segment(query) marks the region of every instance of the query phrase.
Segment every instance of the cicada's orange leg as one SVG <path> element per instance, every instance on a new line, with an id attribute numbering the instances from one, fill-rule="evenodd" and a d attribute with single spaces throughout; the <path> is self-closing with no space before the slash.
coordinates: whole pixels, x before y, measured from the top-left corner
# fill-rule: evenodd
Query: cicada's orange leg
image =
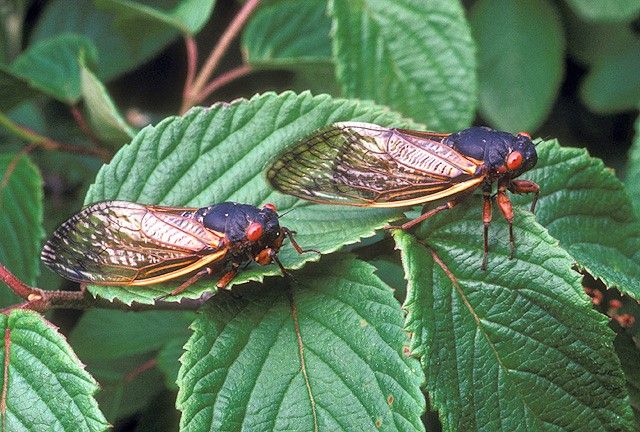
<path id="1" fill-rule="evenodd" d="M 505 219 L 508 223 L 509 227 L 510 259 L 512 259 L 514 255 L 515 249 L 515 242 L 513 228 L 513 222 L 514 216 L 512 204 L 509 198 L 506 193 L 506 188 L 499 187 L 496 197 L 496 201 L 501 212 Z"/>
<path id="2" fill-rule="evenodd" d="M 170 296 L 174 296 L 179 294 L 183 292 L 190 286 L 196 282 L 204 276 L 208 276 L 212 274 L 212 270 L 208 267 L 202 269 L 196 273 L 180 285 L 170 293 L 159 297 L 159 299 L 163 299 Z"/>
<path id="3" fill-rule="evenodd" d="M 226 273 L 217 281 L 216 286 L 217 288 L 221 289 L 225 289 L 237 274 L 238 272 L 238 268 L 234 266 L 231 270 Z"/>
<path id="4" fill-rule="evenodd" d="M 510 183 L 508 188 L 511 192 L 520 194 L 523 193 L 533 193 L 534 197 L 532 202 L 530 211 L 533 213 L 535 209 L 539 196 L 540 188 L 538 184 L 532 181 L 526 180 L 512 180 Z"/>
<path id="5" fill-rule="evenodd" d="M 484 250 L 483 259 L 481 267 L 482 270 L 486 270 L 488 263 L 488 238 L 489 228 L 492 218 L 492 212 L 491 189 L 486 190 L 486 188 L 483 192 L 483 238 Z"/>
<path id="6" fill-rule="evenodd" d="M 416 218 L 401 225 L 397 226 L 388 225 L 383 228 L 387 229 L 398 229 L 407 230 L 427 219 L 442 211 L 450 209 L 459 203 L 455 200 L 452 200 L 433 209 L 423 214 Z"/>

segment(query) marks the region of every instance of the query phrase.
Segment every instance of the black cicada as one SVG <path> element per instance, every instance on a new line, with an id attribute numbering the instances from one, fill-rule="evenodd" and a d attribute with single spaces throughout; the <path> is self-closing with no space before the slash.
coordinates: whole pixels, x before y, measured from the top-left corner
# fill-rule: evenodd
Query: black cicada
<path id="1" fill-rule="evenodd" d="M 289 238 L 297 252 L 304 252 L 295 241 L 290 230 L 280 226 L 275 206 L 269 203 L 260 209 L 251 205 L 228 202 L 201 208 L 180 208 L 146 205 L 122 201 L 108 201 L 90 205 L 62 224 L 53 234 L 42 250 L 41 259 L 45 264 L 64 278 L 79 282 L 101 285 L 144 286 L 184 277 L 184 282 L 170 294 L 174 296 L 205 275 L 221 274 L 216 287 L 223 288 L 229 284 L 244 263 L 254 261 L 264 266 L 274 261 L 285 271 L 277 256 L 285 237 Z"/>
<path id="2" fill-rule="evenodd" d="M 536 149 L 527 133 L 512 134 L 483 127 L 474 127 L 450 134 L 435 133 L 383 127 L 368 123 L 344 122 L 322 128 L 281 155 L 268 170 L 267 177 L 271 184 L 282 192 L 315 202 L 367 207 L 405 207 L 441 200 L 447 201 L 397 228 L 407 229 L 439 212 L 453 207 L 464 197 L 480 186 L 483 192 L 484 254 L 482 268 L 486 270 L 488 251 L 488 230 L 491 219 L 491 204 L 493 184 L 497 183 L 496 201 L 510 228 L 511 257 L 515 247 L 512 223 L 514 210 L 505 191 L 535 194 L 531 208 L 533 212 L 540 188 L 532 181 L 515 179 L 537 163 Z"/>

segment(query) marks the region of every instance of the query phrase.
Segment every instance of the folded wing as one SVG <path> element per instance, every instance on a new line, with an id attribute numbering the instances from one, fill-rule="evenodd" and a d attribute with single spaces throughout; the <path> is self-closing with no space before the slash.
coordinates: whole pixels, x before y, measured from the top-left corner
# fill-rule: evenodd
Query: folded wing
<path id="1" fill-rule="evenodd" d="M 282 192 L 315 202 L 370 207 L 397 207 L 414 205 L 449 197 L 477 187 L 485 179 L 480 169 L 481 162 L 470 159 L 441 142 L 447 135 L 389 128 L 365 123 L 347 122 L 334 124 L 319 130 L 280 156 L 268 171 L 267 176 L 272 185 Z"/>
<path id="2" fill-rule="evenodd" d="M 109 201 L 91 205 L 72 217 L 56 230 L 43 249 L 41 257 L 44 263 L 65 278 L 81 282 L 89 282 L 105 285 L 146 285 L 160 282 L 189 273 L 203 266 L 220 259 L 226 252 L 222 234 L 208 230 L 186 209 L 156 207 L 121 201 Z"/>

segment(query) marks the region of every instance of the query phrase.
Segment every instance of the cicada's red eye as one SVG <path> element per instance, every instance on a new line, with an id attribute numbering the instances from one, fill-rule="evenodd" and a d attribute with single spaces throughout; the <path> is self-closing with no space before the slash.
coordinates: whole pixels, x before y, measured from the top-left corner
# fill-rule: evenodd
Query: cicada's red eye
<path id="1" fill-rule="evenodd" d="M 525 138 L 531 139 L 531 137 L 529 133 L 527 132 L 518 132 L 517 135 L 527 137 Z"/>
<path id="2" fill-rule="evenodd" d="M 245 231 L 247 239 L 251 241 L 256 241 L 260 239 L 262 237 L 263 233 L 263 229 L 262 225 L 258 222 L 251 222 Z"/>
<path id="3" fill-rule="evenodd" d="M 277 208 L 276 208 L 275 204 L 269 203 L 264 205 L 264 208 L 269 209 L 275 212 L 277 212 Z"/>
<path id="4" fill-rule="evenodd" d="M 506 165 L 507 167 L 510 171 L 515 171 L 521 167 L 523 162 L 523 158 L 522 154 L 518 151 L 513 151 L 508 154 L 506 161 Z"/>

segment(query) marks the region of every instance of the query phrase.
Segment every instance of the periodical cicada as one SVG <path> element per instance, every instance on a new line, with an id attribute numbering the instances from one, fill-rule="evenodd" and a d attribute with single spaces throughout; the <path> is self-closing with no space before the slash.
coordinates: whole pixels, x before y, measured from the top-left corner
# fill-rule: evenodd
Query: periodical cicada
<path id="1" fill-rule="evenodd" d="M 530 136 L 526 133 L 512 134 L 483 127 L 473 127 L 451 134 L 436 133 L 383 127 L 373 124 L 353 122 L 342 122 L 320 129 L 280 155 L 267 171 L 267 178 L 274 187 L 282 192 L 319 203 L 336 204 L 367 207 L 401 207 L 419 205 L 439 200 L 447 201 L 397 228 L 407 229 L 437 213 L 453 207 L 463 198 L 480 187 L 483 193 L 484 253 L 482 269 L 486 269 L 488 257 L 488 231 L 491 219 L 493 185 L 497 183 L 496 201 L 501 212 L 509 224 L 511 257 L 515 248 L 512 205 L 506 191 L 535 194 L 531 208 L 534 211 L 540 187 L 532 181 L 515 179 L 537 163 L 537 153 Z"/>
<path id="2" fill-rule="evenodd" d="M 170 295 L 176 295 L 205 275 L 218 274 L 217 288 L 226 288 L 243 264 L 253 261 L 265 266 L 274 261 L 285 271 L 276 255 L 287 236 L 298 253 L 306 252 L 296 243 L 290 230 L 280 226 L 275 206 L 268 204 L 260 209 L 251 205 L 228 202 L 201 208 L 181 208 L 146 205 L 122 201 L 105 201 L 88 206 L 62 224 L 53 234 L 42 250 L 41 259 L 45 264 L 64 278 L 83 283 L 117 286 L 146 286 L 180 278 L 186 278 Z"/>

